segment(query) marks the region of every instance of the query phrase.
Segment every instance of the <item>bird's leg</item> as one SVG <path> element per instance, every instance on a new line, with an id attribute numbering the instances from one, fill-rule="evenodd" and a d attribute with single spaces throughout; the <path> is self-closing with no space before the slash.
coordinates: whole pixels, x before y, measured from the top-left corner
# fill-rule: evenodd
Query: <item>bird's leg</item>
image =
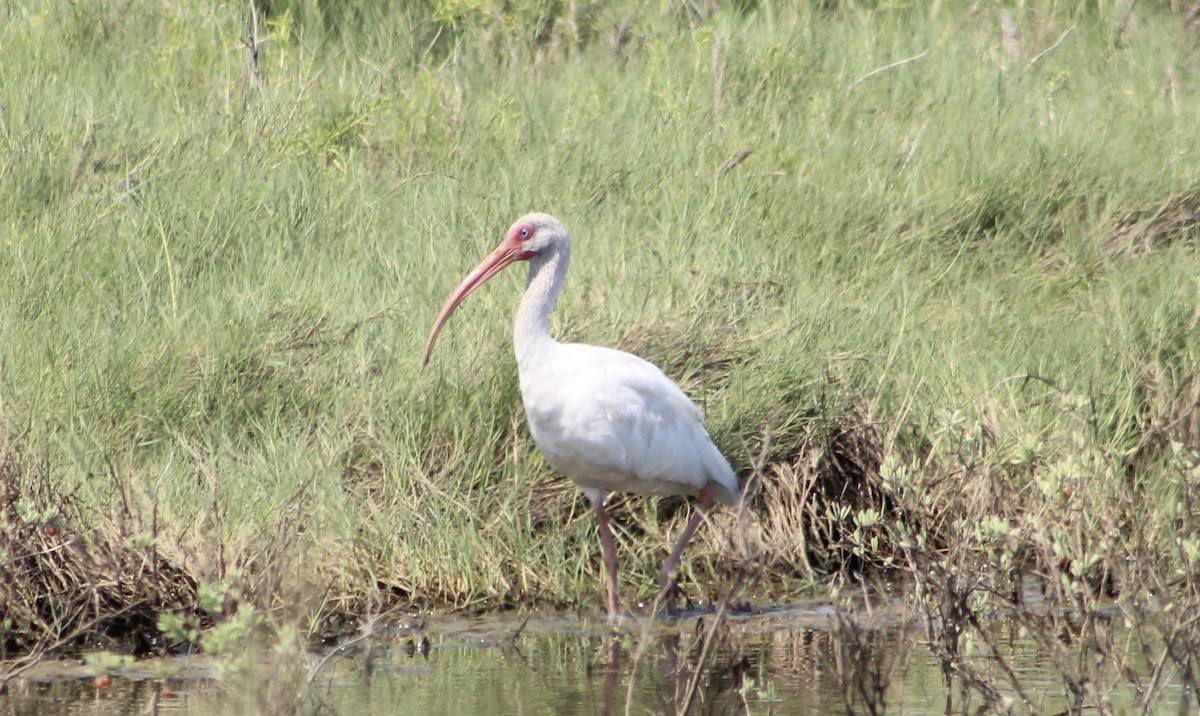
<path id="1" fill-rule="evenodd" d="M 676 589 L 675 575 L 682 552 L 712 504 L 713 498 L 711 487 L 707 485 L 700 490 L 698 502 L 694 511 L 675 546 L 662 567 L 660 579 L 661 590 L 660 597 L 665 601 L 667 612 L 672 614 Z"/>
<path id="2" fill-rule="evenodd" d="M 603 496 L 599 499 L 594 501 L 597 524 L 601 542 L 603 559 L 606 568 L 608 584 L 607 585 L 608 609 L 610 621 L 616 621 L 619 617 L 619 602 L 617 584 L 617 558 L 615 541 L 609 525 L 609 520 L 603 505 Z"/>

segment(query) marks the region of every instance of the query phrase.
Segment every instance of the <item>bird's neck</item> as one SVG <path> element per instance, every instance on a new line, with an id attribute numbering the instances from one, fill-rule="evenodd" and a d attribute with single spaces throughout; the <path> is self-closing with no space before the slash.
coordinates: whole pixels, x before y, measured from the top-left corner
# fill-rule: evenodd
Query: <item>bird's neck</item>
<path id="1" fill-rule="evenodd" d="M 514 330 L 514 347 L 519 368 L 525 368 L 537 364 L 547 349 L 557 344 L 549 333 L 549 315 L 558 297 L 566 276 L 570 258 L 569 244 L 553 246 L 531 259 L 527 287 L 516 314 Z"/>

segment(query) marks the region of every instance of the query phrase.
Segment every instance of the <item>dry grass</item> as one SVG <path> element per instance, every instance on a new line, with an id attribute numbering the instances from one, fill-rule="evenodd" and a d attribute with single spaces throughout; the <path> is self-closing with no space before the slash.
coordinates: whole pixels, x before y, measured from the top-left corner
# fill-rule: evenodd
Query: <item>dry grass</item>
<path id="1" fill-rule="evenodd" d="M 24 451 L 23 436 L 2 435 L 0 446 L 0 558 L 6 578 L 0 581 L 0 622 L 4 622 L 3 647 L 5 654 L 42 653 L 100 644 L 140 653 L 162 650 L 157 620 L 164 611 L 190 615 L 209 627 L 212 619 L 203 618 L 197 608 L 197 579 L 167 558 L 159 551 L 157 525 L 153 515 L 148 521 L 133 508 L 127 486 L 115 471 L 92 479 L 109 479 L 123 492 L 117 513 L 99 516 L 82 511 L 73 494 L 56 489 L 53 469 Z"/>

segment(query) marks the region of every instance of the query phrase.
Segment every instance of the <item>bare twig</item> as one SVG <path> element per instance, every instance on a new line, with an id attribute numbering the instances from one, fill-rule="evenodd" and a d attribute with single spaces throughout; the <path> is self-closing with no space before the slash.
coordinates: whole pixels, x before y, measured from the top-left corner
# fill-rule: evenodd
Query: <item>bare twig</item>
<path id="1" fill-rule="evenodd" d="M 249 0 L 250 10 L 250 19 L 247 23 L 247 37 L 244 44 L 249 53 L 251 72 L 251 86 L 256 90 L 261 90 L 259 59 L 259 51 L 261 44 L 259 37 L 259 15 L 255 0 Z"/>
<path id="2" fill-rule="evenodd" d="M 716 606 L 716 610 L 704 633 L 700 651 L 697 657 L 697 663 L 688 680 L 682 702 L 677 705 L 676 713 L 683 716 L 691 712 L 692 707 L 698 695 L 701 681 L 706 672 L 717 646 L 717 634 L 719 630 L 725 627 L 731 602 L 730 598 L 741 591 L 742 584 L 740 579 L 736 579 L 732 589 L 723 596 Z"/>
<path id="3" fill-rule="evenodd" d="M 930 52 L 926 50 L 914 56 L 897 61 L 871 71 L 854 81 L 851 85 L 851 88 L 875 76 L 887 71 L 898 68 L 924 58 Z"/>
<path id="4" fill-rule="evenodd" d="M 1126 30 L 1133 17 L 1134 11 L 1137 4 L 1137 0 L 1130 0 L 1129 6 L 1126 12 L 1117 26 L 1114 33 L 1114 40 L 1117 45 L 1123 45 L 1123 37 Z"/>
<path id="5" fill-rule="evenodd" d="M 718 171 L 718 176 L 723 176 L 731 170 L 739 165 L 755 151 L 751 145 L 746 145 L 737 152 L 725 160 Z"/>
<path id="6" fill-rule="evenodd" d="M 724 37 L 718 33 L 715 39 L 712 50 L 713 80 L 713 124 L 719 122 L 722 113 L 723 105 L 722 99 L 725 68 L 723 59 Z"/>
<path id="7" fill-rule="evenodd" d="M 444 25 L 439 22 L 437 31 L 425 50 L 425 55 L 431 55 L 435 46 L 436 46 L 442 35 Z"/>
<path id="8" fill-rule="evenodd" d="M 1174 116 L 1179 116 L 1178 97 L 1176 74 L 1172 65 L 1168 65 L 1166 68 L 1163 93 L 1169 98 Z"/>
<path id="9" fill-rule="evenodd" d="M 1045 56 L 1059 47 L 1063 42 L 1077 27 L 1073 25 L 1062 33 L 1056 41 L 1052 45 L 1041 52 L 1029 61 L 1025 69 L 1027 72 Z"/>
<path id="10" fill-rule="evenodd" d="M 71 174 L 68 185 L 69 192 L 74 190 L 91 154 L 94 143 L 96 127 L 94 123 L 89 121 L 86 129 L 84 138 L 80 148 L 79 155 Z"/>
<path id="11" fill-rule="evenodd" d="M 394 610 L 389 610 L 383 614 L 367 616 L 358 635 L 331 648 L 325 655 L 310 667 L 306 680 L 309 685 L 313 683 L 333 656 L 346 653 L 350 648 L 379 635 L 377 626 L 381 620 Z"/>

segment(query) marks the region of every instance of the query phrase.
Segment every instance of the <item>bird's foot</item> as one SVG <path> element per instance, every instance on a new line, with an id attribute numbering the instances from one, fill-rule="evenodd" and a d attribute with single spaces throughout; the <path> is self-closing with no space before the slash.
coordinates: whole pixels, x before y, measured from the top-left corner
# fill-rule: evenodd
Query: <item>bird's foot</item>
<path id="1" fill-rule="evenodd" d="M 673 578 L 669 583 L 664 583 L 661 590 L 658 601 L 662 606 L 664 613 L 668 616 L 677 616 L 676 601 L 681 592 L 679 587 L 677 578 Z"/>
<path id="2" fill-rule="evenodd" d="M 660 590 L 657 603 L 661 605 L 662 612 L 665 616 L 672 617 L 680 616 L 684 612 L 694 610 L 696 605 L 687 593 L 680 586 L 677 578 Z M 684 606 L 678 605 L 681 598 Z"/>

